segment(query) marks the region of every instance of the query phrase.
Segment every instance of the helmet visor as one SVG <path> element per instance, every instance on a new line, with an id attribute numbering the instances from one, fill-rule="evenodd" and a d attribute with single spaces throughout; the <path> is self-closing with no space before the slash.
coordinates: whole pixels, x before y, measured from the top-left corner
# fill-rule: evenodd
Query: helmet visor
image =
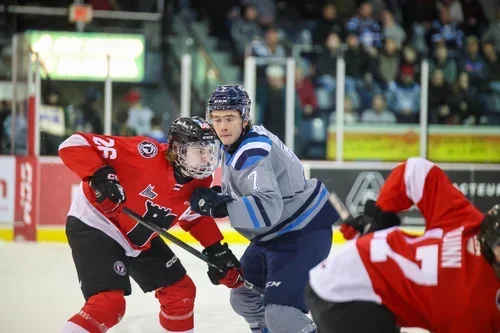
<path id="1" fill-rule="evenodd" d="M 214 140 L 215 141 L 199 142 L 181 144 L 178 156 L 181 167 L 189 176 L 198 179 L 203 179 L 211 176 L 218 166 L 220 145 L 218 141 Z"/>

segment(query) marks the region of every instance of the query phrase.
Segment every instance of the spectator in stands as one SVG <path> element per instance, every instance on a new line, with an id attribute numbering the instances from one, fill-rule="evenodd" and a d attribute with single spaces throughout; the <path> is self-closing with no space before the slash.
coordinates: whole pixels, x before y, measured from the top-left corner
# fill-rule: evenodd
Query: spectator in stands
<path id="1" fill-rule="evenodd" d="M 357 91 L 359 94 L 359 110 L 365 110 L 371 107 L 373 98 L 376 96 L 374 95 L 382 94 L 383 92 L 382 88 L 370 73 L 366 73 L 362 81 L 358 85 Z"/>
<path id="2" fill-rule="evenodd" d="M 374 74 L 375 72 L 376 58 L 372 57 L 364 48 L 361 48 L 359 40 L 356 34 L 352 33 L 349 33 L 346 40 L 348 48 L 345 54 L 346 72 L 346 76 L 356 79 L 360 79 L 364 77 L 365 73 L 369 73 Z M 347 85 L 348 78 L 346 78 L 346 83 Z"/>
<path id="3" fill-rule="evenodd" d="M 449 84 L 453 84 L 456 80 L 457 74 L 457 64 L 455 60 L 448 57 L 448 51 L 445 45 L 439 45 L 435 50 L 433 56 L 430 61 L 429 66 L 429 70 L 431 73 L 437 70 L 442 71 L 444 76 L 445 81 Z"/>
<path id="4" fill-rule="evenodd" d="M 303 62 L 299 62 L 296 68 L 295 86 L 297 95 L 300 102 L 301 108 L 303 111 L 303 117 L 308 118 L 315 117 L 317 114 L 317 109 L 318 105 L 316 95 L 312 81 L 309 76 L 307 72 L 306 64 Z"/>
<path id="5" fill-rule="evenodd" d="M 137 90 L 131 89 L 133 90 L 129 90 L 124 99 L 128 104 L 128 111 L 129 115 L 127 123 L 128 126 L 136 131 L 137 135 L 145 135 L 151 131 L 151 127 L 150 125 L 151 119 L 154 115 L 153 111 L 149 107 L 145 106 L 141 103 L 142 97 L 141 93 Z"/>
<path id="6" fill-rule="evenodd" d="M 10 153 L 8 149 L 9 144 L 8 143 L 10 139 L 6 136 L 4 126 L 5 128 L 5 123 L 7 118 L 11 113 L 11 106 L 10 108 L 11 103 L 6 100 L 1 100 L 0 103 L 0 154 L 6 154 Z"/>
<path id="7" fill-rule="evenodd" d="M 275 26 L 271 26 L 267 31 L 265 35 L 265 40 L 260 42 L 254 43 L 253 45 L 252 54 L 258 57 L 285 57 L 286 55 L 285 48 L 280 44 L 280 40 L 279 29 Z"/>
<path id="8" fill-rule="evenodd" d="M 42 104 L 40 107 L 40 134 L 41 138 L 40 145 L 40 155 L 57 155 L 59 146 L 66 137 L 69 127 L 68 121 L 69 119 L 67 111 L 60 103 L 60 93 L 53 87 L 49 87 L 43 96 Z"/>
<path id="9" fill-rule="evenodd" d="M 449 104 L 450 108 L 450 114 L 444 118 L 444 124 L 467 124 L 471 125 L 476 123 L 476 115 L 479 107 L 476 90 L 471 87 L 469 81 L 469 75 L 465 72 L 461 72 L 458 76 L 457 81 L 453 88 L 453 92 L 450 98 Z"/>
<path id="10" fill-rule="evenodd" d="M 322 16 L 316 21 L 316 25 L 312 33 L 314 45 L 324 45 L 329 35 L 333 33 L 341 37 L 344 35 L 344 25 L 337 16 L 337 9 L 334 3 L 328 2 L 323 5 L 322 11 Z"/>
<path id="11" fill-rule="evenodd" d="M 490 23 L 490 24 L 487 30 L 482 37 L 483 42 L 492 42 L 497 52 L 500 52 L 500 6 L 499 6 L 496 13 L 496 20 Z"/>
<path id="12" fill-rule="evenodd" d="M 451 86 L 446 82 L 443 71 L 439 70 L 434 70 L 436 71 L 431 72 L 431 79 L 429 84 L 428 105 L 428 111 L 429 115 L 430 123 L 443 124 L 450 114 L 450 108 L 447 104 L 452 94 Z"/>
<path id="13" fill-rule="evenodd" d="M 372 103 L 372 108 L 368 109 L 363 112 L 361 117 L 361 121 L 365 123 L 380 124 L 385 124 L 396 123 L 396 118 L 394 114 L 386 108 L 386 105 L 384 97 L 382 94 L 379 94 L 374 96 Z"/>
<path id="14" fill-rule="evenodd" d="M 477 87 L 482 87 L 486 82 L 488 75 L 488 66 L 484 59 L 479 53 L 479 39 L 475 36 L 471 35 L 466 38 L 465 48 L 465 52 L 460 59 L 459 70 L 468 73 L 471 84 Z"/>
<path id="15" fill-rule="evenodd" d="M 329 108 L 333 105 L 334 93 L 336 82 L 336 72 L 337 64 L 336 66 L 337 59 L 340 53 L 340 46 L 341 40 L 337 34 L 332 32 L 328 36 L 324 46 L 316 61 L 317 91 L 318 103 L 320 107 L 324 109 Z"/>
<path id="16" fill-rule="evenodd" d="M 395 21 L 392 13 L 388 10 L 384 10 L 382 14 L 383 30 L 383 34 L 385 39 L 391 39 L 396 42 L 399 49 L 402 46 L 406 39 L 406 34 L 403 28 Z"/>
<path id="17" fill-rule="evenodd" d="M 488 20 L 485 14 L 482 4 L 477 0 L 462 0 L 461 6 L 462 5 L 464 20 L 462 25 L 462 29 L 466 35 L 474 35 L 480 37 L 481 32 L 483 32 Z"/>
<path id="18" fill-rule="evenodd" d="M 382 81 L 386 85 L 393 81 L 397 78 L 399 72 L 400 62 L 399 48 L 397 43 L 394 39 L 390 38 L 386 38 L 384 43 L 384 47 L 380 54 L 378 58 L 377 75 L 378 80 Z"/>
<path id="19" fill-rule="evenodd" d="M 166 143 L 168 142 L 167 137 L 162 129 L 162 118 L 160 115 L 156 115 L 151 118 L 151 131 L 146 135 L 149 137 L 161 143 Z"/>
<path id="20" fill-rule="evenodd" d="M 242 5 L 254 5 L 257 9 L 258 14 L 259 12 L 258 20 L 261 26 L 265 27 L 269 27 L 275 23 L 276 11 L 276 0 L 241 0 Z"/>
<path id="21" fill-rule="evenodd" d="M 11 142 L 13 126 L 13 122 L 15 121 L 15 125 L 14 142 L 15 145 L 14 150 L 14 155 L 25 155 L 27 152 L 28 124 L 27 121 L 26 109 L 18 107 L 15 118 L 15 120 L 11 112 L 4 121 L 3 124 L 4 137 L 8 140 L 6 140 L 6 151 L 9 152 L 11 148 Z"/>
<path id="22" fill-rule="evenodd" d="M 485 57 L 486 61 L 488 65 L 489 81 L 489 88 L 499 94 L 500 94 L 500 61 L 499 52 L 496 51 L 492 43 L 483 43 L 483 53 Z"/>
<path id="23" fill-rule="evenodd" d="M 359 116 L 357 110 L 355 110 L 352 99 L 348 96 L 345 96 L 344 101 L 344 124 L 347 125 L 351 125 L 355 124 L 359 122 Z M 330 114 L 329 125 L 330 127 L 334 125 L 336 122 L 336 115 L 337 111 L 334 112 Z"/>
<path id="24" fill-rule="evenodd" d="M 257 39 L 261 39 L 264 35 L 263 31 L 257 22 L 258 14 L 256 7 L 251 4 L 243 9 L 243 15 L 236 17 L 231 25 L 231 37 L 234 43 L 239 56 L 243 56 L 246 48 L 253 40 Z"/>
<path id="25" fill-rule="evenodd" d="M 285 108 L 286 103 L 285 98 L 285 71 L 283 67 L 276 65 L 271 65 L 266 68 L 267 87 L 263 87 L 257 95 L 261 107 L 262 115 L 261 114 L 262 123 L 266 128 L 275 134 L 283 141 L 285 140 L 285 126 L 284 126 L 286 117 Z M 300 102 L 296 94 L 295 107 L 295 122 L 296 128 L 300 125 L 300 121 L 302 117 L 303 113 Z"/>
<path id="26" fill-rule="evenodd" d="M 415 70 L 410 66 L 407 65 L 402 67 L 400 74 L 400 79 L 390 84 L 387 94 L 387 101 L 389 108 L 397 115 L 398 122 L 403 123 L 417 123 L 420 106 L 420 86 L 415 81 Z"/>
<path id="27" fill-rule="evenodd" d="M 367 2 L 363 2 L 360 6 L 358 11 L 358 15 L 353 17 L 347 22 L 346 27 L 347 32 L 355 34 L 358 37 L 361 44 L 366 47 L 381 47 L 383 38 L 382 29 L 380 25 L 372 16 L 373 12 L 373 8 L 371 3 Z"/>
<path id="28" fill-rule="evenodd" d="M 409 45 L 407 45 L 403 47 L 402 52 L 401 62 L 400 66 L 402 67 L 407 66 L 411 67 L 414 71 L 415 73 L 415 77 L 421 76 L 420 75 L 420 60 L 418 56 L 418 54 L 414 48 Z"/>
<path id="29" fill-rule="evenodd" d="M 449 17 L 451 22 L 457 24 L 461 24 L 464 20 L 464 15 L 461 3 L 459 0 L 441 0 L 437 2 L 437 6 L 438 10 L 440 10 L 444 9 L 449 13 Z"/>
<path id="30" fill-rule="evenodd" d="M 120 109 L 117 113 L 116 118 L 114 123 L 113 121 L 112 129 L 113 135 L 122 136 L 136 136 L 137 134 L 136 130 L 128 125 L 129 115 L 129 110 L 127 109 Z"/>
<path id="31" fill-rule="evenodd" d="M 96 108 L 102 94 L 96 89 L 91 87 L 87 89 L 84 101 L 80 106 L 76 107 L 72 116 L 73 120 L 73 127 L 75 132 L 93 133 L 98 134 L 103 134 L 104 130 L 102 118 L 102 112 Z"/>
<path id="32" fill-rule="evenodd" d="M 430 45 L 430 49 L 433 50 L 440 43 L 444 43 L 448 49 L 449 56 L 454 57 L 458 56 L 463 45 L 464 34 L 457 23 L 452 22 L 448 7 L 443 7 L 440 11 L 439 19 L 433 21 L 431 28 L 427 35 L 428 44 Z"/>
<path id="33" fill-rule="evenodd" d="M 10 80 L 11 79 L 12 61 L 12 48 L 9 46 L 5 46 L 1 49 L 0 56 L 0 79 L 6 80 Z"/>

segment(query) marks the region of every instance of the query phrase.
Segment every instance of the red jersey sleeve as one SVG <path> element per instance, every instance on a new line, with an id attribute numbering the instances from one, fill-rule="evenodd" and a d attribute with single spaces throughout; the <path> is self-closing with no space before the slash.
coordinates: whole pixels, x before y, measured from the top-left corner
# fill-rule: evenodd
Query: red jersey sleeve
<path id="1" fill-rule="evenodd" d="M 426 222 L 426 228 L 453 228 L 459 226 L 476 226 L 481 222 L 483 214 L 469 202 L 465 196 L 452 184 L 443 170 L 433 163 L 425 159 L 416 157 L 409 159 L 404 163 L 392 170 L 383 187 L 377 200 L 377 205 L 383 210 L 397 213 L 408 209 L 415 204 L 422 214 Z"/>
<path id="2" fill-rule="evenodd" d="M 65 165 L 79 176 L 82 180 L 86 180 L 93 175 L 94 172 L 102 166 L 106 164 L 105 158 L 116 158 L 116 149 L 110 146 L 110 142 L 113 143 L 112 138 L 100 135 L 77 133 L 67 138 L 59 147 L 59 156 Z"/>
<path id="3" fill-rule="evenodd" d="M 196 239 L 203 247 L 207 247 L 223 240 L 223 236 L 217 224 L 213 218 L 199 215 L 199 214 L 192 212 L 189 207 L 179 219 L 179 224 L 182 229 L 190 233 L 192 237 Z M 201 180 L 193 180 L 193 189 L 204 187 L 209 188 L 212 182 L 212 176 Z"/>

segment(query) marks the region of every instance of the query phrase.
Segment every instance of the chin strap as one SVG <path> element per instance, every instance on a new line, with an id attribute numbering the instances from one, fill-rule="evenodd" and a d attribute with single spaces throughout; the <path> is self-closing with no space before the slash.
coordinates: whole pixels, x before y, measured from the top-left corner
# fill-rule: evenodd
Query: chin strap
<path id="1" fill-rule="evenodd" d="M 178 184 L 185 184 L 191 181 L 193 178 L 184 174 L 181 167 L 177 164 L 179 163 L 174 163 L 174 176 Z"/>

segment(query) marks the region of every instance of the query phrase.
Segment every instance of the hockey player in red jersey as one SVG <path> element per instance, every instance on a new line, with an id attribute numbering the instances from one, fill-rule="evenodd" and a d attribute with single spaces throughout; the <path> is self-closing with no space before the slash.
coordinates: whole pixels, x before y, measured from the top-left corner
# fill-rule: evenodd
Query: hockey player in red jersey
<path id="1" fill-rule="evenodd" d="M 154 291 L 160 305 L 159 323 L 168 332 L 193 332 L 193 314 L 196 288 L 177 257 L 158 235 L 121 212 L 124 205 L 166 230 L 177 223 L 205 248 L 204 252 L 216 266 L 224 268 L 225 272 L 209 268 L 208 274 L 212 283 L 234 288 L 241 285 L 240 263 L 225 244 L 220 244 L 223 237 L 213 218 L 200 216 L 190 210 L 189 199 L 194 189 L 211 185 L 212 175 L 218 164 L 219 142 L 206 121 L 200 117 L 175 119 L 170 129 L 167 146 L 145 137 L 120 137 L 78 133 L 71 136 L 59 146 L 59 154 L 64 163 L 83 180 L 75 194 L 67 217 L 66 232 L 83 294 L 86 302 L 80 311 L 68 320 L 62 333 L 104 333 L 119 322 L 125 313 L 125 297 L 131 293 L 130 275 L 146 293 Z M 221 194 L 220 200 L 231 200 Z"/>
<path id="2" fill-rule="evenodd" d="M 435 333 L 500 333 L 500 208 L 498 204 L 484 214 L 477 210 L 450 181 L 442 170 L 430 161 L 420 158 L 410 158 L 392 171 L 382 189 L 375 206 L 363 216 L 350 221 L 342 228 L 345 232 L 353 227 L 362 233 L 375 230 L 345 244 L 342 249 L 311 270 L 307 299 L 313 317 L 321 333 L 386 333 L 399 332 L 398 327 L 419 327 Z M 398 219 L 395 214 L 408 209 L 413 205 L 417 206 L 426 221 L 425 233 L 419 237 L 408 234 L 396 227 L 384 228 Z"/>

